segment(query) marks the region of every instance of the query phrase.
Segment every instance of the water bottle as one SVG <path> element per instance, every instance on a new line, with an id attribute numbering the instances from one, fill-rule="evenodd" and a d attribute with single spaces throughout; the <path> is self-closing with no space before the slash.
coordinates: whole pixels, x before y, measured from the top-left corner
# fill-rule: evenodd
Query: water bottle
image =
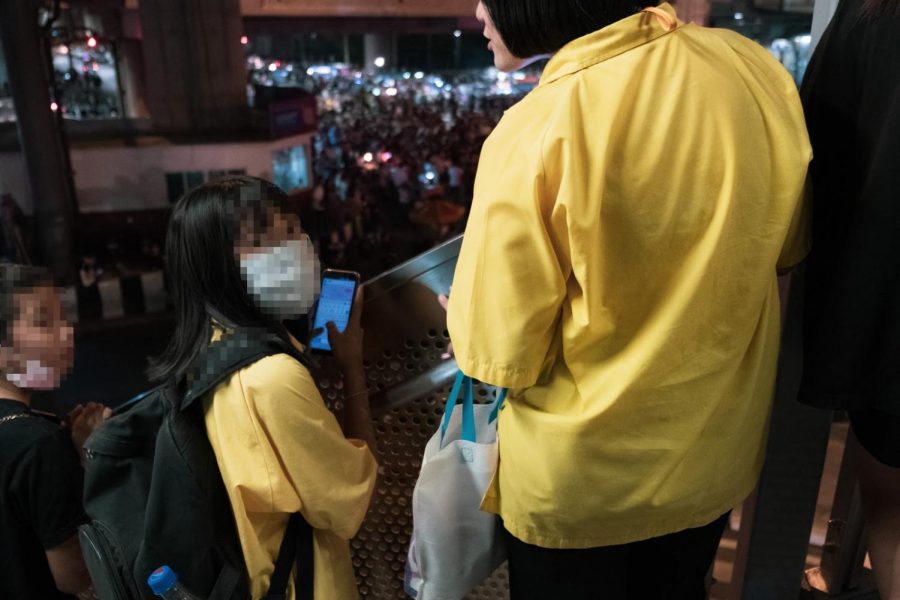
<path id="1" fill-rule="evenodd" d="M 178 583 L 178 579 L 176 574 L 169 566 L 162 566 L 154 571 L 148 578 L 148 584 L 155 595 L 166 600 L 202 600 L 199 596 L 195 595 Z"/>

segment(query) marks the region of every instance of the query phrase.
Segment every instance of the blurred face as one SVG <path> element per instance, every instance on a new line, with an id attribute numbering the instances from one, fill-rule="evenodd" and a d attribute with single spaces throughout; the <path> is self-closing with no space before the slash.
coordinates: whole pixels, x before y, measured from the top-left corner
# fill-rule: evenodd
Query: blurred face
<path id="1" fill-rule="evenodd" d="M 512 72 L 520 69 L 527 65 L 531 60 L 514 56 L 508 49 L 492 20 L 489 11 L 480 0 L 476 10 L 476 17 L 484 26 L 483 36 L 489 40 L 488 49 L 493 52 L 495 65 L 498 70 L 505 72 Z"/>
<path id="2" fill-rule="evenodd" d="M 239 260 L 248 258 L 253 255 L 262 253 L 269 249 L 277 247 L 293 241 L 302 241 L 306 236 L 302 229 L 298 215 L 284 214 L 278 210 L 273 210 L 267 227 L 262 231 L 258 231 L 254 224 L 247 222 L 242 223 L 240 235 L 240 243 L 236 253 Z"/>
<path id="3" fill-rule="evenodd" d="M 248 292 L 260 309 L 267 314 L 284 319 L 289 319 L 309 312 L 318 296 L 320 283 L 320 265 L 314 246 L 301 227 L 299 217 L 273 210 L 267 226 L 261 231 L 250 222 L 242 223 L 239 243 L 235 251 Z"/>
<path id="4" fill-rule="evenodd" d="M 55 389 L 70 372 L 74 362 L 74 341 L 73 328 L 65 318 L 58 290 L 48 285 L 16 293 L 16 318 L 9 327 L 7 344 L 0 351 L 0 367 L 8 380 L 18 387 L 29 389 Z"/>

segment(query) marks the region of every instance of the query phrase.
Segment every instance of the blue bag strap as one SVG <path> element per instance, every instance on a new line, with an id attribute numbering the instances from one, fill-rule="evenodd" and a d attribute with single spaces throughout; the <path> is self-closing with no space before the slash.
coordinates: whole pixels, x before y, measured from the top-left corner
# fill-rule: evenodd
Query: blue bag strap
<path id="1" fill-rule="evenodd" d="M 494 423 L 497 419 L 500 411 L 505 401 L 508 394 L 508 388 L 504 388 L 499 391 L 498 397 L 489 418 L 489 423 Z"/>
<path id="2" fill-rule="evenodd" d="M 441 443 L 443 447 L 443 441 L 455 408 L 459 399 L 459 394 L 463 390 L 463 404 L 461 440 L 476 442 L 476 430 L 474 412 L 474 399 L 473 380 L 459 370 L 447 400 L 441 426 Z M 494 423 L 497 419 L 508 394 L 508 389 L 504 388 L 499 390 L 498 397 L 490 414 L 488 423 Z"/>
<path id="3" fill-rule="evenodd" d="M 446 403 L 444 416 L 441 427 L 441 444 L 443 447 L 443 441 L 452 416 L 453 411 L 456 405 L 460 391 L 466 378 L 462 371 L 459 371 L 456 376 L 454 383 Z"/>
<path id="4" fill-rule="evenodd" d="M 459 392 L 464 390 L 462 404 L 462 425 L 461 440 L 476 442 L 476 430 L 474 412 L 474 395 L 472 379 L 466 376 L 461 370 L 457 375 L 453 386 L 447 400 L 441 427 L 441 442 L 442 446 L 454 410 L 459 399 Z"/>
<path id="5" fill-rule="evenodd" d="M 474 412 L 474 399 L 473 382 L 471 378 L 466 377 L 462 419 L 462 428 L 461 439 L 470 442 L 476 442 L 476 430 Z"/>

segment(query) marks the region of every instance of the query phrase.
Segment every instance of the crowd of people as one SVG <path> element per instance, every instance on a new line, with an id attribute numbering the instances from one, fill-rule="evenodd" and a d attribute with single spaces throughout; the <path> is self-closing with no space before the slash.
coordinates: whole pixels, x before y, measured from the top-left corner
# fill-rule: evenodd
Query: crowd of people
<path id="1" fill-rule="evenodd" d="M 521 97 L 515 94 L 455 93 L 452 78 L 446 79 L 449 92 L 428 96 L 421 92 L 426 80 L 398 75 L 395 81 L 352 75 L 320 79 L 311 86 L 320 99 L 320 131 L 315 140 L 314 172 L 316 184 L 311 205 L 302 217 L 305 228 L 318 246 L 324 263 L 339 268 L 354 268 L 369 277 L 463 231 L 473 194 L 475 175 L 482 145 L 507 108 Z M 393 93 L 375 93 L 382 81 Z"/>
<path id="2" fill-rule="evenodd" d="M 803 373 L 798 400 L 814 407 L 849 412 L 872 568 L 883 600 L 900 599 L 900 264 L 897 157 L 900 151 L 900 1 L 843 0 L 813 60 L 800 96 L 791 77 L 763 48 L 734 33 L 684 25 L 671 5 L 648 2 L 638 15 L 630 0 L 588 4 L 575 0 L 482 0 L 476 9 L 499 69 L 510 72 L 550 54 L 540 88 L 495 122 L 513 99 L 421 99 L 394 86 L 352 91 L 355 81 L 331 80 L 318 91 L 327 105 L 314 159 L 320 186 L 310 213 L 299 218 L 283 189 L 256 177 L 232 176 L 191 189 L 177 202 L 168 225 L 165 261 L 177 325 L 167 349 L 150 363 L 149 378 L 160 386 L 114 415 L 96 403 L 78 408 L 61 422 L 31 409 L 33 393 L 56 388 L 73 366 L 74 335 L 49 274 L 35 267 L 0 265 L 0 589 L 4 598 L 45 600 L 89 593 L 91 580 L 144 598 L 174 590 L 174 575 L 147 569 L 171 559 L 185 587 L 203 596 L 343 600 L 359 598 L 350 546 L 368 512 L 379 479 L 379 455 L 366 380 L 361 288 L 343 332 L 330 322 L 327 333 L 342 380 L 342 407 L 330 411 L 317 386 L 317 366 L 284 323 L 315 305 L 321 282 L 313 238 L 326 262 L 336 266 L 391 251 L 399 224 L 418 220 L 433 227 L 427 239 L 406 240 L 410 248 L 440 241 L 469 217 L 449 299 L 443 298 L 460 387 L 466 376 L 502 389 L 495 412 L 496 450 L 484 490 L 463 479 L 450 492 L 478 496 L 463 515 L 443 512 L 444 496 L 422 494 L 439 518 L 467 524 L 491 513 L 487 528 L 506 548 L 511 600 L 701 600 L 708 597 L 708 575 L 731 510 L 752 493 L 764 463 L 781 343 L 780 277 L 805 268 Z M 431 565 L 432 580 L 467 576 L 467 529 L 459 526 L 454 555 Z M 103 550 L 82 555 L 78 533 L 89 515 L 93 521 L 80 532 Z M 451 463 L 475 463 L 472 447 L 461 443 Z M 474 199 L 475 149 L 483 144 Z M 460 419 L 462 432 L 475 429 L 473 416 Z M 80 464 L 85 464 L 90 489 L 82 490 Z"/>
<path id="3" fill-rule="evenodd" d="M 473 194 L 475 175 L 482 146 L 504 113 L 523 96 L 526 87 L 498 89 L 485 83 L 482 71 L 438 76 L 421 73 L 377 75 L 354 72 L 331 72 L 326 76 L 304 74 L 292 83 L 317 95 L 319 99 L 319 129 L 314 141 L 312 201 L 302 206 L 301 220 L 326 266 L 359 271 L 366 280 L 452 237 L 464 229 Z M 92 260 L 109 275 L 162 267 L 161 261 L 148 261 L 144 246 L 153 242 L 158 259 L 161 240 L 140 240 L 126 236 L 118 236 L 104 242 L 96 240 L 85 251 L 85 260 Z M 261 68 L 253 81 L 272 75 L 268 69 Z"/>

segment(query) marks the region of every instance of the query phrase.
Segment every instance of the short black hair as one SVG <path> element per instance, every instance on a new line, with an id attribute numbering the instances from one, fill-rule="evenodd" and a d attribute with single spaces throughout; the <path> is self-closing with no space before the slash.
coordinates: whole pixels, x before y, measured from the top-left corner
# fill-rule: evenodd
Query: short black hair
<path id="1" fill-rule="evenodd" d="M 0 343 L 8 343 L 9 326 L 18 318 L 18 311 L 17 294 L 32 292 L 35 288 L 54 287 L 53 276 L 44 268 L 27 265 L 13 264 L 0 265 Z"/>
<path id="2" fill-rule="evenodd" d="M 653 0 L 482 0 L 509 51 L 516 57 L 525 58 L 554 53 L 573 40 L 603 28 L 617 21 L 639 12 L 646 6 L 654 6 L 658 3 Z"/>

